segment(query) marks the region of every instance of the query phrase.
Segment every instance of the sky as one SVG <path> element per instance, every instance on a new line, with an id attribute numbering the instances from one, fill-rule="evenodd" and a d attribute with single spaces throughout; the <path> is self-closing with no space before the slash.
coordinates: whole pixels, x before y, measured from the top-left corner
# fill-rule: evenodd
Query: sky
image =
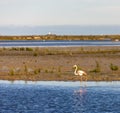
<path id="1" fill-rule="evenodd" d="M 120 0 L 0 0 L 0 26 L 6 26 L 10 25 L 17 26 L 39 26 L 58 25 L 120 25 Z"/>

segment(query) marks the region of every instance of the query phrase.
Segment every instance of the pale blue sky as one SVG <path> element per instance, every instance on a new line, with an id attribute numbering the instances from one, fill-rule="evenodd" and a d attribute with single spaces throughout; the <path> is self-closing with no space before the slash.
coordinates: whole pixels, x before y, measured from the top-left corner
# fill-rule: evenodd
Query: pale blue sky
<path id="1" fill-rule="evenodd" d="M 8 25 L 23 26 L 30 26 L 57 25 L 120 25 L 120 0 L 0 0 L 0 26 Z"/>

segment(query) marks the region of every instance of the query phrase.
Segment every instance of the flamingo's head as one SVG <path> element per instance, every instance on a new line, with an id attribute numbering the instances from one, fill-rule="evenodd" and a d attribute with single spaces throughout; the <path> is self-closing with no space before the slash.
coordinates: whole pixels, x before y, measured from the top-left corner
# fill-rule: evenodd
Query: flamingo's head
<path id="1" fill-rule="evenodd" d="M 77 66 L 78 65 L 74 65 L 73 68 L 76 68 Z"/>

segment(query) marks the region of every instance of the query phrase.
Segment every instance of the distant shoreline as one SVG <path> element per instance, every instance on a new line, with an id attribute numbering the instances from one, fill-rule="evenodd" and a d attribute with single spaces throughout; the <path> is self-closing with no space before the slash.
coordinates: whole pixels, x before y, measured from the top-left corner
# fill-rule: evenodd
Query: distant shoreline
<path id="1" fill-rule="evenodd" d="M 120 41 L 120 35 L 60 35 L 52 34 L 49 34 L 45 35 L 28 35 L 22 36 L 24 35 L 20 36 L 2 36 L 1 34 L 0 39 L 1 40 L 107 40 Z"/>

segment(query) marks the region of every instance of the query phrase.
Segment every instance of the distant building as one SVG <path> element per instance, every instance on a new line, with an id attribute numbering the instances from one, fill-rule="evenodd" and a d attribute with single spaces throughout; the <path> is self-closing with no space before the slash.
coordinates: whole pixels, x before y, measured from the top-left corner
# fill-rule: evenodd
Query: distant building
<path id="1" fill-rule="evenodd" d="M 53 33 L 49 32 L 48 35 L 51 35 Z"/>

